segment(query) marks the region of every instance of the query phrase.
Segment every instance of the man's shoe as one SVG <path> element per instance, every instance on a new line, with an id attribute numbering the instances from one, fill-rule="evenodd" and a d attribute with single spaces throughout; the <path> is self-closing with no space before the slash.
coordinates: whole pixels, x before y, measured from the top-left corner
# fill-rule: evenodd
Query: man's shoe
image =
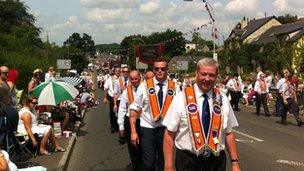
<path id="1" fill-rule="evenodd" d="M 125 138 L 123 137 L 119 137 L 119 143 L 120 145 L 124 145 L 126 142 Z"/>
<path id="2" fill-rule="evenodd" d="M 298 126 L 301 127 L 303 124 L 304 126 L 304 122 L 303 121 L 299 121 L 301 122 L 298 122 Z"/>
<path id="3" fill-rule="evenodd" d="M 258 116 L 260 116 L 260 113 L 258 112 L 255 114 Z"/>
<path id="4" fill-rule="evenodd" d="M 264 116 L 269 117 L 271 116 L 271 114 L 267 114 Z"/>
<path id="5" fill-rule="evenodd" d="M 239 109 L 235 109 L 235 111 L 241 111 L 241 109 L 237 108 Z"/>
<path id="6" fill-rule="evenodd" d="M 287 121 L 285 120 L 281 120 L 281 124 L 286 125 L 287 125 Z"/>
<path id="7" fill-rule="evenodd" d="M 111 128 L 111 134 L 114 134 L 116 132 L 115 128 Z"/>

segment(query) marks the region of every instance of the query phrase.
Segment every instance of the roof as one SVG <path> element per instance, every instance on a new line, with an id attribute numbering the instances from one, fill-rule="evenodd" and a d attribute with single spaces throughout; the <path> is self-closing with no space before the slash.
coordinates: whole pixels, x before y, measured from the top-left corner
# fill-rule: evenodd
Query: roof
<path id="1" fill-rule="evenodd" d="M 250 35 L 257 30 L 262 26 L 272 19 L 277 17 L 273 16 L 271 16 L 269 17 L 258 19 L 254 19 L 249 21 L 248 25 L 243 29 L 247 30 L 242 34 L 241 39 L 243 40 L 245 39 Z"/>
<path id="2" fill-rule="evenodd" d="M 304 22 L 303 20 L 299 20 L 299 21 L 291 23 L 283 24 L 278 26 L 274 26 L 269 29 L 264 33 L 256 40 L 252 43 L 257 44 L 264 44 L 269 43 L 276 42 L 277 38 L 277 35 L 295 33 L 288 41 L 294 41 L 301 37 L 303 34 L 304 36 Z"/>
<path id="3" fill-rule="evenodd" d="M 229 36 L 230 37 L 234 32 L 235 36 L 241 36 L 246 30 L 244 29 L 240 29 L 234 28 L 231 32 Z"/>

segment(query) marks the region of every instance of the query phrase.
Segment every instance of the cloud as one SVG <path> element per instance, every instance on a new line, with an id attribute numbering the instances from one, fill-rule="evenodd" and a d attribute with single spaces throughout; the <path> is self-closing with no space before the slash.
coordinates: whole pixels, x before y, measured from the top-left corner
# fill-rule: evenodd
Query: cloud
<path id="1" fill-rule="evenodd" d="M 287 4 L 286 0 L 275 0 L 273 3 L 274 8 L 277 10 L 282 11 L 287 9 Z"/>
<path id="2" fill-rule="evenodd" d="M 272 4 L 274 8 L 274 11 L 278 13 L 289 13 L 293 15 L 296 14 L 299 16 L 304 16 L 304 10 L 303 12 L 304 4 L 302 0 L 302 2 L 298 0 L 274 0 Z"/>
<path id="3" fill-rule="evenodd" d="M 155 12 L 159 8 L 159 4 L 160 5 L 158 0 L 154 0 L 150 1 L 140 5 L 139 8 L 139 13 L 142 14 L 151 14 Z"/>
<path id="4" fill-rule="evenodd" d="M 139 4 L 140 2 L 140 0 L 80 0 L 81 5 L 87 8 L 101 8 L 105 9 L 112 8 L 131 8 Z"/>
<path id="5" fill-rule="evenodd" d="M 85 18 L 89 20 L 90 21 L 102 22 L 106 22 L 113 21 L 121 19 L 125 19 L 128 17 L 131 10 L 129 9 L 103 9 L 96 8 L 92 9 L 85 9 L 85 15 L 84 13 Z"/>
<path id="6" fill-rule="evenodd" d="M 229 12 L 230 13 L 234 14 L 238 14 L 243 13 L 243 15 L 256 11 L 259 5 L 259 1 L 257 0 L 232 0 L 225 6 L 225 10 Z"/>

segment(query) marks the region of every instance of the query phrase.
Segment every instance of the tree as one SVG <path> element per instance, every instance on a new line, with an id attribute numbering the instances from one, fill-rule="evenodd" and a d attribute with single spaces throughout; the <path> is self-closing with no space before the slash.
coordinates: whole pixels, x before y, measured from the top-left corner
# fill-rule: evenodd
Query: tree
<path id="1" fill-rule="evenodd" d="M 280 22 L 283 24 L 294 22 L 298 20 L 298 19 L 297 15 L 286 14 L 284 15 L 278 16 L 279 23 Z"/>

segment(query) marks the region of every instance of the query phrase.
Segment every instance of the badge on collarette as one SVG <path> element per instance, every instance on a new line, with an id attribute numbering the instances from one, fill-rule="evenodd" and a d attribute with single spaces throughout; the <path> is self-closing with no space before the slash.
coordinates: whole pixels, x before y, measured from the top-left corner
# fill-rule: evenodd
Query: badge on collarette
<path id="1" fill-rule="evenodd" d="M 170 89 L 169 90 L 168 88 L 167 93 L 169 96 L 173 96 L 175 94 L 174 90 Z"/>
<path id="2" fill-rule="evenodd" d="M 198 110 L 198 108 L 196 104 L 194 103 L 190 103 L 192 104 L 188 104 L 186 108 L 188 113 L 192 114 L 196 114 Z"/>
<path id="3" fill-rule="evenodd" d="M 220 115 L 222 110 L 220 106 L 218 104 L 214 104 L 213 107 L 213 112 L 218 115 Z"/>
<path id="4" fill-rule="evenodd" d="M 153 94 L 157 91 L 154 90 L 156 89 L 152 87 L 152 89 L 151 87 L 148 91 L 149 94 Z"/>

